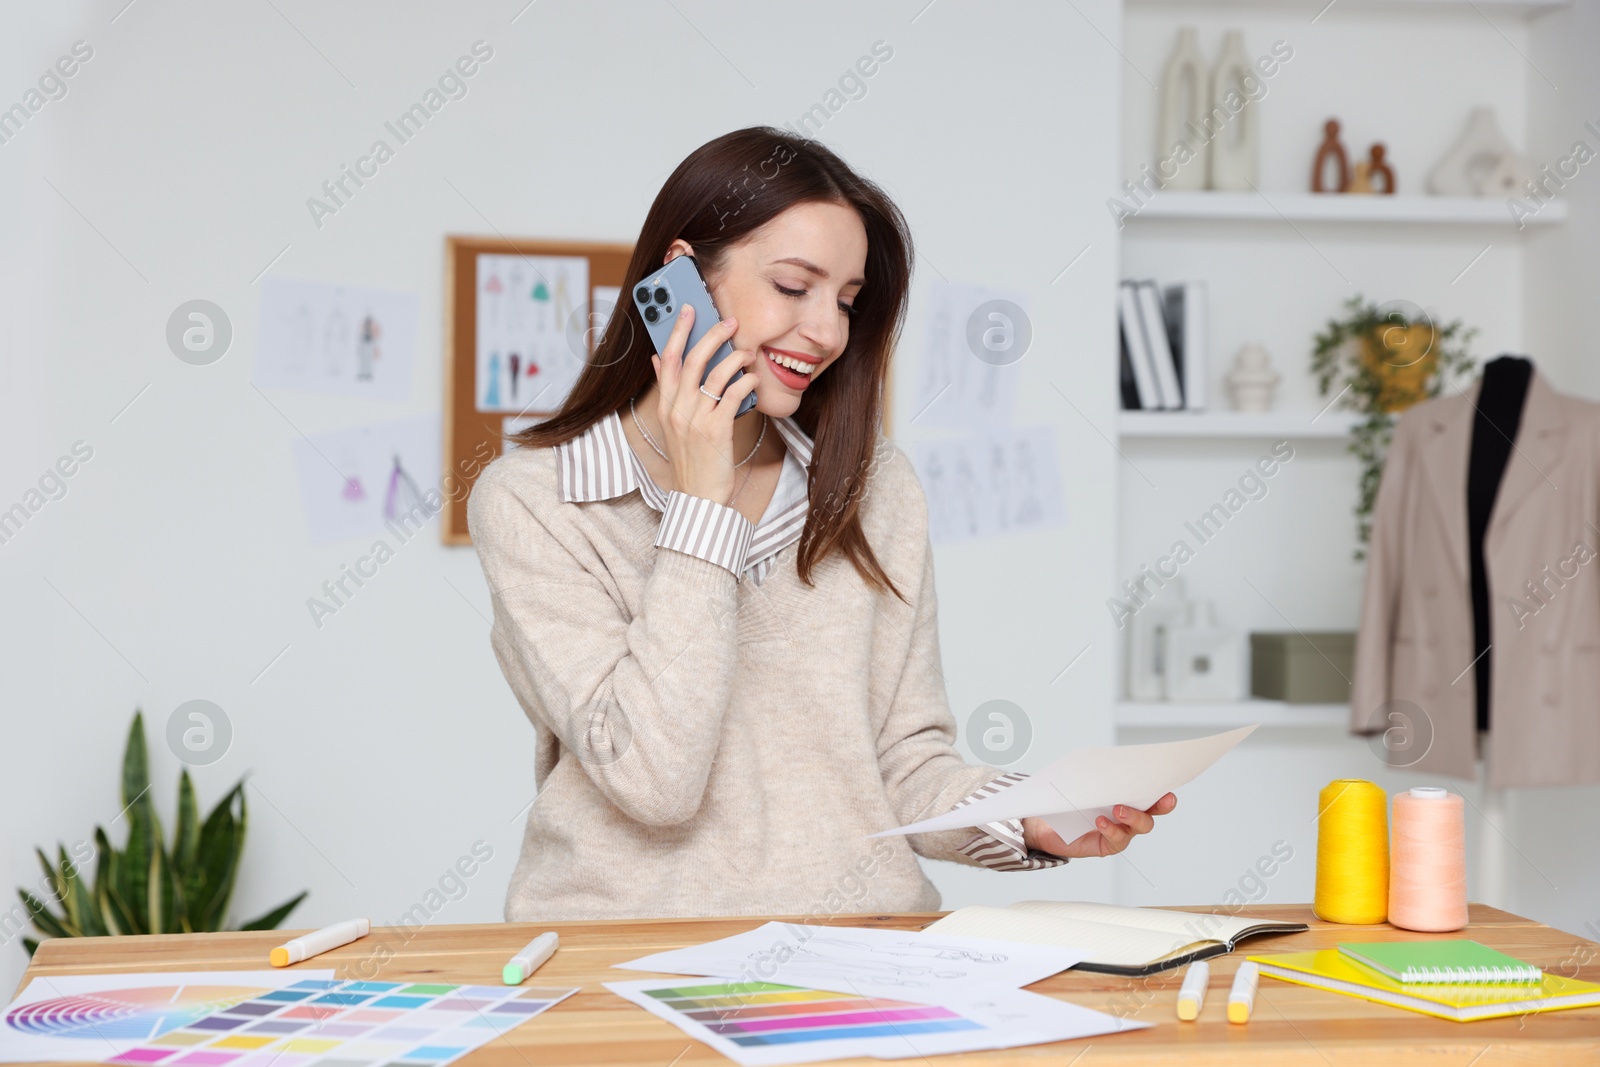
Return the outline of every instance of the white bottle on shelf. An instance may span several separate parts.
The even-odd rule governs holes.
[[[1206,186],[1208,171],[1208,147],[1198,135],[1208,96],[1206,69],[1197,46],[1195,27],[1180,27],[1175,48],[1165,67],[1162,80],[1157,142],[1158,171],[1164,189],[1201,190]],[[1175,170],[1171,177],[1166,176],[1169,170]]]
[[[1210,111],[1206,121],[1215,122],[1219,115],[1226,117],[1225,124],[1212,136],[1209,146],[1209,187],[1214,190],[1251,191],[1258,180],[1259,136],[1258,104],[1245,90],[1246,79],[1258,81],[1243,47],[1241,30],[1228,30],[1225,35],[1223,46],[1212,73],[1210,84]]]

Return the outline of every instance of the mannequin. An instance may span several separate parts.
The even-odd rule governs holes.
[[[1533,366],[1526,358],[1503,355],[1485,364],[1473,418],[1467,485],[1468,537],[1474,631],[1476,722],[1481,752],[1485,733],[1491,727],[1490,688],[1493,656],[1487,653],[1490,645],[1490,600],[1484,557],[1484,538],[1508,460],[1518,434]],[[1479,855],[1477,886],[1485,900],[1508,902],[1507,855],[1502,842],[1487,834]],[[1505,824],[1508,815],[1506,790],[1488,786],[1485,766],[1480,797],[1485,816],[1496,826]]]
[[[1484,539],[1500,484],[1517,435],[1533,365],[1527,358],[1503,355],[1484,365],[1472,429],[1467,485],[1468,537],[1475,644],[1476,724],[1479,732],[1490,729],[1490,687],[1492,656],[1486,654],[1490,644],[1490,601],[1484,558]]]

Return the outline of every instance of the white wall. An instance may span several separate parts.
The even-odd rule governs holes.
[[[1569,223],[1535,235],[1528,245],[1524,285],[1526,351],[1563,391],[1600,400],[1600,360],[1596,360],[1593,312],[1600,279],[1600,159],[1591,159],[1558,193],[1568,203]],[[1518,882],[1518,905],[1558,927],[1600,941],[1600,820],[1581,815],[1600,806],[1600,787],[1529,791],[1514,799],[1516,841],[1522,849],[1537,857],[1538,871],[1525,872]],[[1575,4],[1533,22],[1528,43],[1529,60],[1539,71],[1529,75],[1528,156],[1537,168],[1548,164],[1553,172],[1581,140],[1591,152],[1600,153],[1600,136],[1584,124],[1600,127],[1600,72],[1593,55],[1600,38],[1600,2],[1577,0]]]
[[[798,118],[881,38],[895,54],[820,135],[900,201],[922,252],[897,387],[896,437],[904,444],[927,281],[940,276],[1028,291],[1037,328],[1017,420],[1056,426],[1071,520],[1066,530],[938,552],[945,663],[956,716],[1001,695],[1029,710],[1038,737],[1024,770],[1072,743],[1108,742],[1113,648],[1100,597],[1113,557],[1112,375],[1114,235],[1100,198],[1115,176],[1117,53],[1084,19],[1117,39],[1115,4],[1010,4],[1001,12],[914,2],[757,9],[731,3],[546,4],[345,5],[61,4],[20,9],[0,43],[0,100],[8,104],[80,38],[95,55],[0,153],[0,280],[10,297],[0,321],[0,500],[9,507],[74,440],[89,441],[95,456],[0,552],[0,671],[8,692],[0,786],[0,887],[36,881],[33,845],[76,841],[101,822],[120,840],[116,765],[133,708],[146,712],[159,808],[170,822],[178,762],[162,743],[162,725],[177,704],[200,696],[224,707],[236,734],[226,758],[194,774],[206,803],[249,772],[251,829],[236,920],[310,887],[294,922],[306,926],[356,914],[392,922],[480,839],[494,855],[437,922],[496,921],[533,789],[533,734],[500,675],[488,645],[489,602],[474,553],[416,540],[318,631],[304,603],[363,543],[309,547],[289,455],[298,434],[439,410],[441,251],[445,233],[631,241],[662,179],[695,145],[738,126]],[[363,403],[251,386],[259,275],[287,244],[272,273],[412,291],[422,298],[418,367],[408,401]],[[455,100],[319,231],[304,203],[479,38],[496,52]],[[1090,862],[1022,877],[932,865],[949,905],[1041,894],[1108,896],[1110,868]],[[235,324],[233,350],[210,368],[180,364],[163,343],[168,313],[195,296],[217,301]],[[12,985],[25,959],[14,938],[0,952],[0,988]],[[1086,643],[1092,652],[1051,684]]]

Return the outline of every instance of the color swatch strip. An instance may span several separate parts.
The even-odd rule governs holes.
[[[645,991],[658,1003],[734,1043],[748,1047],[986,1029],[980,1024],[944,1007],[804,989],[770,983],[721,981]]]

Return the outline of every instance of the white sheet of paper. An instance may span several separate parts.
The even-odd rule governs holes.
[[[432,522],[445,505],[441,474],[439,417],[437,413],[327,431],[293,439],[293,457],[311,543],[320,545],[352,537],[382,537],[392,553]],[[360,569],[366,578],[370,567],[364,564]]]
[[[254,379],[258,385],[348,396],[400,401],[410,399],[418,325],[418,298],[410,293],[270,276],[262,279]]]
[[[1058,973],[1087,958],[1084,952],[1068,948],[1049,948],[983,938],[931,936],[914,931],[822,926],[769,922],[748,932],[702,944],[650,955],[614,966],[626,969],[771,982],[863,995],[909,998],[925,1003],[941,1003],[949,997],[967,996],[980,989],[1021,987]]]
[[[930,541],[939,544],[1059,526],[1067,521],[1058,467],[1055,434],[1049,424],[996,429],[969,438],[922,441],[913,446],[914,463],[927,498]]]
[[[592,318],[603,310],[591,305],[588,257],[480,254],[477,258],[477,309],[475,325],[475,385],[476,411],[498,413],[552,412],[560,407],[585,364],[596,325]]]
[[[1096,817],[1109,814],[1118,803],[1145,810],[1163,795],[1190,782],[1257,728],[1258,724],[1192,740],[1071,750],[1043,770],[995,794],[929,819],[867,836],[876,837],[954,829],[1039,815],[1068,842],[1095,829]]]
[[[1033,337],[1027,312],[1028,298],[1024,292],[934,280],[928,291],[922,361],[910,420],[920,428],[933,426],[972,430],[981,427],[1000,427],[1011,423],[1023,359]]]
[[[665,1020],[744,1067],[766,1067],[866,1056],[884,1059],[921,1058],[946,1053],[1015,1047],[1103,1035],[1151,1026],[1020,989],[989,990],[941,1005],[923,1004],[901,998],[864,999],[858,1012],[850,1010],[849,1000],[831,1000],[825,992],[813,1000],[800,1000],[809,990],[783,989],[726,991],[727,982],[715,979],[705,983],[649,979],[601,983],[609,990]],[[797,1004],[815,1004],[817,1015],[795,1011]],[[707,1008],[709,997],[719,1006]]]
[[[113,973],[35,976],[5,1011],[5,1023],[0,1025],[0,1062],[99,1062],[144,1043],[153,1031],[158,1034],[182,1024],[197,1007],[196,997],[225,997],[246,988],[261,991],[282,989],[304,980],[332,980],[336,971],[329,969],[273,969],[213,972]],[[155,1006],[141,1004],[137,995],[119,999],[116,992],[174,987],[178,992],[167,1001],[176,1005],[166,1016]],[[75,998],[58,1013],[40,1002]],[[42,1005],[18,1017],[16,1010],[27,1005]]]

